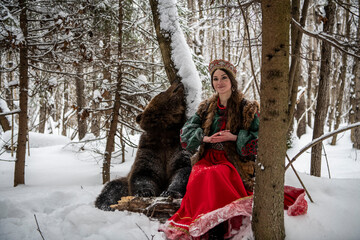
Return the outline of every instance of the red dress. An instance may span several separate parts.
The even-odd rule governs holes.
[[[165,233],[167,239],[207,239],[207,233],[210,229],[225,221],[227,228],[227,232],[224,237],[228,238],[237,234],[245,233],[251,231],[250,218],[252,214],[252,192],[247,192],[237,171],[233,165],[228,160],[224,150],[207,149],[202,159],[194,165],[188,183],[186,193],[182,200],[179,210],[164,224],[160,226],[159,230]],[[307,203],[304,198],[305,194],[303,189],[298,189],[285,186],[284,191],[285,193],[284,208],[288,210],[288,214],[293,215],[305,214],[307,210]]]

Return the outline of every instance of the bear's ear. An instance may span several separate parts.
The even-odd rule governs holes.
[[[136,117],[136,121],[139,125],[142,117],[142,113],[141,113],[137,115]]]

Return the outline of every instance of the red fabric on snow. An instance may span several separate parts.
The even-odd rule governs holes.
[[[205,153],[204,158],[194,165],[187,186],[187,191],[183,199],[179,209],[165,224],[160,226],[159,231],[163,231],[168,239],[207,239],[207,233],[210,229],[223,222],[227,222],[228,230],[224,237],[231,237],[241,232],[251,230],[250,219],[252,212],[252,193],[246,191],[239,174],[233,165],[227,159],[226,152],[212,149],[208,149]],[[284,209],[288,209],[288,214],[293,216],[306,213],[307,209],[307,203],[304,198],[305,194],[303,189],[299,189],[287,186],[284,187]]]

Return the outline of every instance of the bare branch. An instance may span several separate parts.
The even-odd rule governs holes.
[[[45,238],[43,236],[38,223],[37,218],[35,213],[34,216],[36,223],[37,227],[37,231],[39,232],[42,239],[45,240]]]
[[[312,32],[303,28],[296,20],[292,19],[292,24],[296,27],[302,32],[308,35],[309,36],[316,38],[328,43],[332,46],[341,51],[355,58],[360,59],[360,55],[353,53],[359,51],[359,49],[353,49],[353,51],[355,52],[351,52],[345,49],[346,47],[350,47],[348,43],[338,40],[329,35],[324,33],[325,32],[320,32],[318,33]]]
[[[7,112],[0,113],[0,116],[3,116],[17,114],[21,112],[21,110],[19,109],[17,110],[15,110]]]
[[[293,162],[308,149],[328,138],[329,138],[332,136],[340,133],[350,129],[360,127],[360,122],[356,122],[358,123],[355,123],[339,129],[328,134],[326,134],[316,139],[315,139],[300,150],[299,153],[294,156],[285,168],[285,172]]]

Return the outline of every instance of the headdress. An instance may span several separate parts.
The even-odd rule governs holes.
[[[220,69],[224,69],[228,71],[232,74],[235,79],[236,77],[236,73],[237,71],[234,65],[233,65],[228,61],[220,59],[216,59],[218,60],[214,60],[211,62],[210,63],[208,69],[211,76],[215,70]]]

